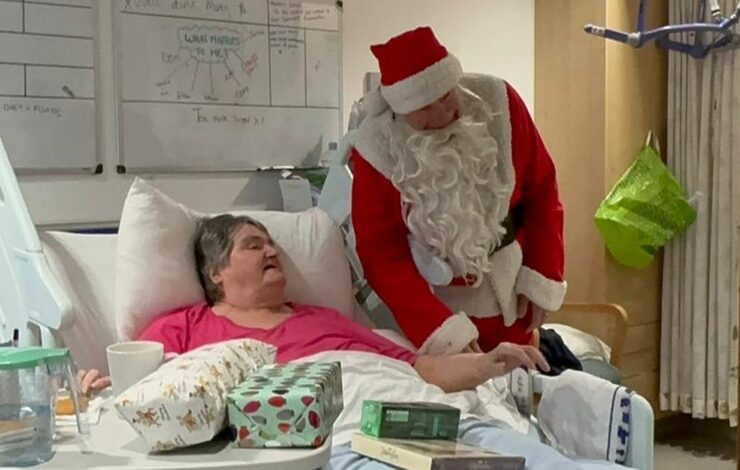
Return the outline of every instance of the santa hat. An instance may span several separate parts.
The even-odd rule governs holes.
[[[420,109],[436,101],[457,85],[462,73],[461,65],[458,59],[447,51],[439,42],[430,27],[420,27],[392,38],[384,44],[371,46],[371,51],[378,60],[381,73],[381,81],[380,92],[366,97],[369,115],[377,114],[389,105],[395,113],[406,114]]]

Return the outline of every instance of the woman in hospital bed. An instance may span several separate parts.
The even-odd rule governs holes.
[[[285,303],[284,296],[286,282],[278,252],[266,228],[256,220],[245,216],[220,215],[200,221],[195,240],[195,254],[199,274],[208,302],[181,308],[158,317],[144,330],[139,339],[162,342],[167,353],[180,354],[210,343],[240,338],[251,338],[276,346],[278,363],[300,360],[341,360],[343,367],[346,410],[336,424],[334,442],[340,444],[333,449],[330,468],[371,470],[391,468],[353,453],[345,442],[357,428],[360,405],[364,399],[419,400],[444,402],[458,406],[468,418],[463,420],[459,437],[462,442],[508,454],[525,456],[529,470],[623,468],[606,462],[572,461],[540,442],[532,425],[522,427],[514,407],[507,407],[502,393],[490,387],[487,404],[481,404],[481,393],[473,390],[493,378],[500,377],[518,367],[550,369],[537,348],[504,343],[487,353],[463,353],[445,356],[434,356],[417,354],[378,335],[329,308]],[[95,370],[81,376],[83,390],[105,387],[108,379],[99,379]],[[358,362],[352,362],[358,355],[363,358]]]

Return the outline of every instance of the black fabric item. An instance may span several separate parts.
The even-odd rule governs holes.
[[[539,328],[540,340],[539,348],[550,366],[550,371],[544,374],[551,376],[555,376],[560,375],[564,370],[571,369],[581,371],[583,370],[582,364],[567,346],[560,335],[556,331],[549,329]]]
[[[501,225],[506,231],[497,246],[492,246],[489,250],[489,257],[493,255],[496,252],[513,243],[516,239],[516,232],[518,225],[515,224],[514,219],[510,213],[505,218],[501,223]]]

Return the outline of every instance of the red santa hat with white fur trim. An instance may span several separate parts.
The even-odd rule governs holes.
[[[384,44],[373,45],[370,49],[378,61],[381,74],[380,93],[374,92],[366,96],[366,111],[371,115],[380,114],[388,105],[397,114],[407,114],[420,109],[436,101],[457,85],[462,75],[462,69],[459,60],[446,49],[438,40],[429,26],[423,26],[392,38]]]

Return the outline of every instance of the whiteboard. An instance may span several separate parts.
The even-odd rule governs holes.
[[[0,136],[4,143],[14,170],[33,173],[102,172],[97,155],[94,50],[94,15],[93,0],[47,0],[40,2],[21,0],[0,0]]]
[[[285,166],[314,167],[331,143],[338,142],[341,130],[340,73],[340,12],[334,0],[295,1],[259,0],[116,0],[115,32],[119,97],[120,139],[119,172],[236,171]]]

